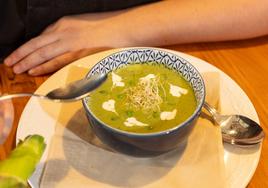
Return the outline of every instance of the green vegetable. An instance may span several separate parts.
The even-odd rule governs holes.
[[[100,90],[99,93],[104,94],[106,94],[108,92],[104,90]]]
[[[132,80],[128,81],[128,83],[129,86],[134,86],[135,84],[136,83]]]
[[[20,142],[16,148],[11,152],[7,159],[0,161],[0,187],[2,188],[15,187],[27,187],[27,179],[31,176],[35,169],[35,167],[39,161],[44,151],[46,146],[44,142],[44,138],[42,136],[36,135],[30,135],[23,140],[25,141],[20,141]]]
[[[159,113],[154,111],[153,114],[153,118],[159,118]]]
[[[127,112],[126,110],[126,114],[128,117],[132,117],[134,113],[133,111],[128,110]]]
[[[115,121],[120,118],[118,117],[111,117],[112,122],[113,121]]]
[[[117,96],[118,99],[123,99],[124,97],[124,95],[122,94],[120,94],[118,95]]]
[[[153,126],[148,126],[147,129],[149,130],[153,130]]]

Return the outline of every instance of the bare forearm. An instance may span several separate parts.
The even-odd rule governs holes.
[[[159,46],[183,43],[210,41],[232,40],[248,38],[268,34],[268,0],[166,0],[159,2],[119,11],[102,13],[80,15],[64,17],[49,27],[39,36],[29,41],[13,52],[9,57],[5,59],[5,64],[13,67],[14,72],[18,74],[27,71],[32,75],[38,75],[52,72],[60,68],[76,59],[91,53],[102,50],[105,48],[113,48],[135,46]]]
[[[118,34],[122,36],[126,39],[126,43],[122,45],[159,45],[157,46],[183,43],[210,41],[233,40],[255,37],[262,35],[268,34],[268,0],[259,0],[257,1],[251,0],[183,0],[169,0],[131,9],[120,13],[109,21],[112,26]]]

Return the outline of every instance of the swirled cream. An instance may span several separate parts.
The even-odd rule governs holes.
[[[160,113],[160,119],[163,120],[171,120],[175,118],[177,111],[175,108],[174,110],[170,112],[168,111],[164,111]]]
[[[110,99],[110,100],[103,102],[102,107],[104,109],[107,111],[110,111],[116,113],[115,108],[115,100]]]
[[[180,97],[182,94],[185,95],[188,93],[188,90],[181,87],[175,85],[169,84],[170,86],[170,91],[169,91],[172,96],[176,97]]]
[[[140,78],[141,81],[149,81],[150,79],[154,79],[157,77],[153,74],[148,74],[147,76],[143,77]]]
[[[128,117],[124,123],[127,127],[140,126],[148,126],[148,124],[143,123],[139,121],[134,117],[130,117],[129,119]]]
[[[112,73],[112,77],[113,87],[124,87],[125,85],[123,81],[122,83],[122,78],[118,75],[113,72]]]

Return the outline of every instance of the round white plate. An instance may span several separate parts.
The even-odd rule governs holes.
[[[180,52],[170,51],[173,53],[177,54],[191,63],[201,72],[220,72],[220,99],[222,112],[237,113],[248,116],[257,122],[259,122],[257,114],[250,100],[240,87],[228,76],[222,71],[200,59]],[[225,144],[224,147],[224,161],[227,175],[226,180],[227,184],[229,184],[231,188],[242,188],[246,187],[255,171],[259,160],[261,149],[261,145],[251,148],[241,148],[235,147]],[[31,98],[27,104],[21,116],[17,132],[17,141],[24,138],[30,134],[39,134],[45,137],[45,138],[48,147],[54,132],[54,127],[57,122],[57,118],[46,112],[41,106],[39,101],[35,98]],[[64,85],[67,74],[70,66],[74,65],[90,69],[92,66],[105,56],[120,50],[120,49],[103,52],[82,58],[60,70],[54,74],[45,82],[39,87],[36,93],[44,93],[59,86]],[[39,187],[38,184],[47,156],[49,148],[47,147],[45,152],[32,177],[30,178],[29,183],[34,187]],[[58,113],[61,104],[57,104],[55,103],[53,107],[54,114]]]

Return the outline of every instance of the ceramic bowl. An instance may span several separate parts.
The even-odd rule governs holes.
[[[133,48],[111,54],[101,60],[91,69],[87,75],[89,77],[97,73],[108,73],[119,68],[135,63],[144,64],[161,64],[169,68],[174,70],[188,81],[193,88],[197,102],[197,107],[193,114],[184,122],[170,129],[164,131],[152,133],[135,133],[123,131],[112,127],[98,119],[92,112],[87,104],[90,97],[82,99],[83,105],[90,125],[95,134],[97,135],[100,140],[114,150],[121,153],[138,157],[150,157],[162,154],[172,150],[182,143],[185,143],[199,116],[205,99],[205,86],[201,75],[195,67],[187,61],[179,56],[163,49],[151,48]]]

